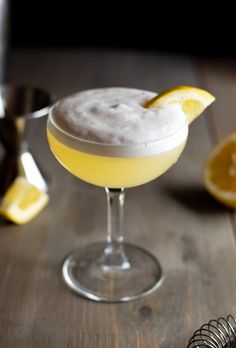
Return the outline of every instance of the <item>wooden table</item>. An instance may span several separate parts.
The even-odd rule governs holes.
[[[193,331],[208,320],[231,313],[236,314],[236,283],[235,216],[231,211],[217,203],[204,191],[202,183],[202,168],[205,156],[214,142],[236,128],[236,61],[210,59],[206,60],[152,53],[92,51],[26,51],[12,52],[10,79],[13,83],[27,83],[48,88],[60,97],[84,89],[109,86],[127,86],[160,91],[167,87],[182,84],[199,86],[212,92],[217,98],[215,104],[198,120],[191,127],[188,144],[180,160],[171,170],[156,181],[128,191],[125,218],[126,223],[125,232],[127,240],[143,246],[159,258],[165,273],[164,284],[150,296],[130,303],[106,304],[92,302],[75,295],[66,288],[61,279],[61,267],[64,257],[77,246],[81,247],[93,241],[104,240],[106,219],[105,195],[102,189],[90,186],[74,177],[61,167],[50,152],[45,135],[45,120],[35,121],[30,138],[31,147],[41,165],[51,178],[50,205],[30,223],[24,226],[15,226],[1,221],[0,230],[0,348],[62,348],[66,347],[95,348],[184,348]]]

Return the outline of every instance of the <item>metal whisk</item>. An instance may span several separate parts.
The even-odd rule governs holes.
[[[193,335],[189,341],[187,348],[229,348],[236,348],[236,320],[232,315],[228,315],[226,319],[224,318],[220,318],[216,320],[214,319],[203,325],[196,331],[195,331]]]

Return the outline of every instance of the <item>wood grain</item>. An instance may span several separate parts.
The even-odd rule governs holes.
[[[29,224],[19,227],[1,222],[0,229],[0,346],[6,348],[70,347],[93,348],[183,348],[194,330],[208,320],[231,312],[236,314],[235,276],[236,257],[231,213],[217,203],[203,190],[201,175],[204,158],[211,145],[211,134],[222,127],[218,115],[218,106],[205,113],[191,128],[188,144],[180,160],[171,170],[156,181],[128,191],[125,218],[125,232],[127,240],[144,246],[159,258],[165,273],[164,283],[155,293],[138,301],[122,304],[102,304],[91,302],[73,294],[62,283],[60,274],[62,261],[67,254],[77,246],[82,247],[88,243],[104,239],[106,218],[105,195],[103,190],[89,185],[73,177],[58,164],[49,150],[45,135],[45,119],[33,123],[29,139],[32,149],[41,165],[51,178],[50,203],[46,209]],[[11,81],[15,83],[23,82],[38,85],[52,90],[60,97],[78,90],[106,86],[129,86],[159,91],[169,86],[181,84],[200,85],[218,93],[220,85],[215,82],[217,72],[206,66],[198,65],[187,57],[183,57],[132,52],[90,51],[15,51],[12,56]],[[230,103],[233,111],[234,98],[226,93],[222,97],[222,103]],[[206,120],[213,117],[215,126],[207,125]]]

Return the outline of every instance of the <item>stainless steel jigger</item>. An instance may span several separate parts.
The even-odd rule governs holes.
[[[17,176],[22,176],[26,177],[28,181],[44,191],[48,191],[48,182],[45,176],[42,172],[28,148],[26,136],[28,125],[32,119],[38,118],[47,115],[50,107],[53,101],[53,97],[46,91],[38,88],[23,86],[15,86],[8,85],[4,86],[0,86],[0,142],[3,148],[3,156],[0,163],[0,197],[5,193],[9,186]]]
[[[189,341],[187,348],[204,348],[202,347],[209,348],[236,348],[236,323],[235,319],[232,315],[228,315],[226,319],[224,318],[220,318],[216,320],[212,320],[208,323],[201,326],[202,327],[195,332]]]

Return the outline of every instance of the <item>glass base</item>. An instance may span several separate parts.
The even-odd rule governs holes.
[[[67,286],[75,292],[85,297],[95,301],[112,302],[123,302],[138,299],[151,293],[161,285],[163,278],[161,266],[154,256],[140,247],[128,244],[124,244],[124,250],[128,261],[129,267],[121,269],[116,266],[104,267],[102,262],[105,249],[107,245],[104,243],[96,243],[75,251],[67,257],[64,262],[62,272],[64,280]]]

